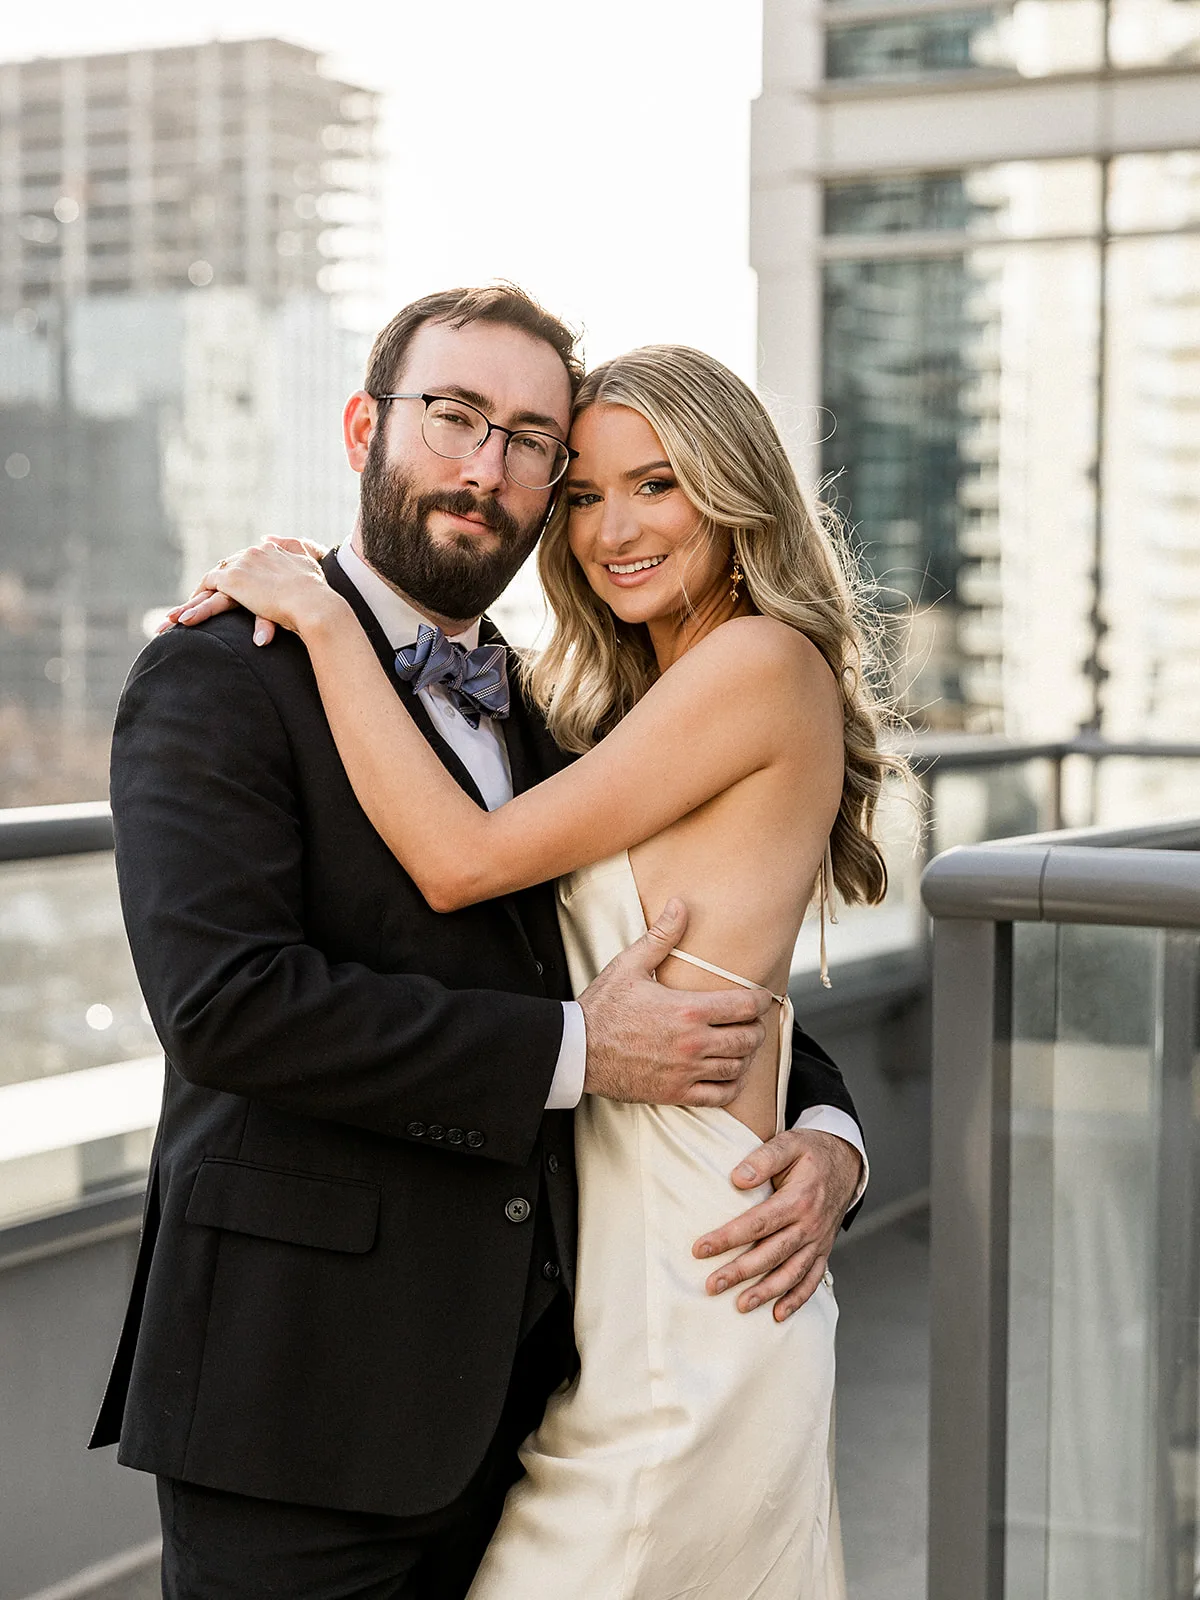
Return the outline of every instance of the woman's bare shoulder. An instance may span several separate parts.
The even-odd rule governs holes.
[[[763,615],[732,618],[717,628],[675,665],[689,663],[694,671],[719,675],[732,687],[769,691],[774,687],[784,691],[795,690],[840,713],[840,697],[833,671],[817,646],[805,634],[785,622]]]

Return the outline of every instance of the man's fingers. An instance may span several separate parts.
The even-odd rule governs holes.
[[[714,1063],[731,1060],[744,1062],[752,1058],[765,1040],[765,1031],[760,1024],[732,1026],[716,1030],[709,1030],[704,1039],[704,1059]]]
[[[625,952],[648,975],[654,972],[682,937],[686,929],[688,918],[687,907],[676,897],[671,897],[643,936]]]
[[[803,1139],[793,1130],[786,1130],[764,1143],[741,1162],[732,1174],[732,1182],[739,1188],[753,1188],[776,1178],[794,1164],[803,1149]]]
[[[799,1309],[816,1291],[824,1278],[827,1267],[827,1257],[819,1257],[801,1282],[776,1300],[773,1310],[775,1320],[782,1321]]]
[[[807,1282],[818,1262],[824,1272],[825,1252],[818,1247],[812,1247],[793,1256],[738,1295],[736,1308],[743,1313],[751,1312],[778,1299],[782,1295],[791,1292]],[[821,1278],[818,1272],[816,1282]]]
[[[811,1260],[812,1252],[820,1249],[820,1243],[800,1225],[796,1224],[781,1229],[714,1269],[706,1281],[706,1291],[717,1296],[738,1285],[757,1279],[795,1260],[804,1271]],[[790,1279],[787,1288],[796,1280]]]
[[[716,1082],[708,1080],[701,1080],[693,1084],[685,1093],[679,1103],[693,1107],[724,1107],[730,1104],[737,1096],[741,1088],[740,1078],[725,1082]]]
[[[753,1244],[793,1224],[805,1229],[810,1239],[818,1230],[808,1225],[808,1219],[796,1217],[794,1202],[781,1193],[775,1192],[720,1227],[698,1239],[693,1247],[693,1255],[699,1258],[713,1257]]]

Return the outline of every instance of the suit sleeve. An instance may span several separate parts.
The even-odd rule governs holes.
[[[829,1105],[845,1112],[862,1128],[862,1123],[840,1070],[824,1049],[796,1023],[794,1027],[792,1065],[788,1086],[786,1123],[790,1128],[808,1107],[815,1105]],[[847,1212],[842,1226],[849,1228],[861,1205],[860,1199]]]
[[[128,935],[144,997],[168,1058],[185,1079],[207,1088],[257,1098],[289,1112],[348,1124],[405,1139],[408,1122],[460,1126],[483,1134],[457,1151],[520,1164],[529,1159],[562,1040],[563,1010],[559,1001],[488,990],[451,990],[424,975],[384,974],[353,962],[332,962],[305,938],[303,895],[305,843],[288,737],[273,700],[249,662],[211,630],[175,630],[152,642],[135,666],[118,711],[113,747],[112,795],[118,876]]]

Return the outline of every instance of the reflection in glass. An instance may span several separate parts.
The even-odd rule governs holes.
[[[956,846],[1035,833],[1053,827],[1053,768],[1049,761],[1032,761],[1024,763],[938,773],[935,767],[930,784],[932,794],[929,856]]]
[[[1086,654],[1087,566],[1092,524],[1099,268],[1096,245],[1079,243],[982,248],[953,256],[906,260],[829,260],[825,266],[823,398],[836,423],[823,448],[823,471],[834,476],[839,508],[852,522],[884,604],[909,613],[900,669],[907,699],[931,725],[1049,737],[1071,732],[1085,714],[1077,670]]]
[[[825,190],[825,232],[827,236],[928,232],[955,232],[977,237],[1041,237],[1096,233],[1101,223],[1101,171],[1099,163],[1088,158],[1000,163],[956,172],[921,174],[828,184]]]
[[[1197,936],[1105,927],[1020,925],[1014,927],[1005,1588],[1007,1600],[1189,1600],[1195,1575],[1197,1299],[1194,1204],[1197,1145],[1195,1041],[1184,1014],[1194,1015]]]
[[[1015,0],[1011,3],[949,11],[930,11],[858,24],[830,23],[826,36],[826,75],[829,79],[908,78],[946,73],[990,70],[1031,77],[1096,68],[1103,64],[1103,0]]]
[[[0,869],[0,1004],[5,1020],[5,1047],[0,1062],[0,1086],[159,1053],[160,1049],[142,1002],[124,933],[111,854],[9,864]]]

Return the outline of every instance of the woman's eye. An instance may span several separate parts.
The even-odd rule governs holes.
[[[667,492],[675,487],[674,481],[665,479],[650,479],[641,484],[637,492],[648,497],[656,497]]]
[[[568,496],[568,505],[569,509],[584,508],[599,502],[599,495],[591,492],[580,492]]]

